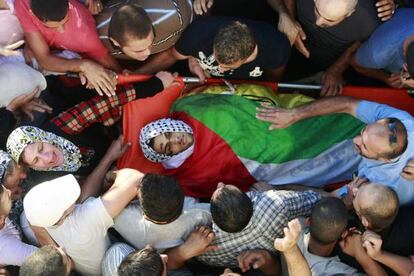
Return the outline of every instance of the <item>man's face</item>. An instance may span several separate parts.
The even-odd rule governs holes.
[[[365,228],[369,228],[369,223],[365,217],[361,214],[363,210],[367,208],[371,205],[372,205],[372,201],[370,199],[370,192],[368,188],[367,190],[367,185],[371,185],[369,184],[363,184],[358,190],[355,195],[353,202],[353,206],[355,213],[358,217],[362,223]]]
[[[153,148],[157,153],[165,154],[170,156],[175,155],[184,151],[192,145],[194,141],[193,135],[189,133],[181,132],[166,132],[155,137],[154,140]]]
[[[136,60],[143,61],[147,59],[151,53],[151,50],[152,44],[154,40],[154,35],[153,31],[151,31],[146,38],[142,39],[131,38],[127,39],[127,43],[123,46],[121,48],[124,53],[128,56]]]
[[[392,151],[390,144],[389,137],[387,130],[387,120],[380,120],[375,123],[368,125],[362,129],[360,135],[356,136],[353,140],[356,149],[358,153],[365,157],[370,159],[386,161],[381,158],[381,155]]]
[[[21,166],[14,163],[13,169],[12,173],[8,174],[7,175],[3,183],[5,187],[11,191],[12,195],[12,199],[16,199],[20,198],[22,191],[21,184],[23,180],[27,178],[27,174],[25,169]],[[10,161],[13,162],[15,161]]]
[[[64,26],[69,19],[69,13],[67,13],[63,19],[59,21],[47,21],[45,22],[41,21],[43,25],[44,25],[49,28],[55,29],[60,32],[63,32],[64,30]]]
[[[234,70],[240,67],[244,64],[246,64],[256,59],[258,52],[258,47],[256,46],[253,52],[248,58],[244,60],[240,60],[235,62],[231,64],[227,64],[221,63],[218,61],[215,53],[213,49],[213,54],[219,66],[218,67],[220,73],[223,73],[227,71]]]
[[[337,3],[331,0],[314,0],[315,4],[314,12],[316,17],[316,25],[322,28],[331,27],[336,25],[343,21],[349,14],[343,12],[345,8],[341,2]]]

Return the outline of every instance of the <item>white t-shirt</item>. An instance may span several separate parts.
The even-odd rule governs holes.
[[[330,257],[323,257],[315,255],[309,252],[308,248],[310,236],[309,230],[310,229],[306,228],[302,231],[300,240],[298,242],[298,246],[309,265],[313,276],[325,276],[337,274],[351,275],[354,276],[367,275],[359,272],[356,269],[346,264],[341,262],[338,256]]]
[[[144,247],[148,244],[155,248],[160,252],[166,249],[181,245],[197,225],[210,225],[212,220],[209,208],[209,204],[203,203],[199,203],[193,198],[186,197],[183,209],[183,212],[179,218],[172,222],[167,224],[155,224],[144,218],[143,214],[138,203],[132,203],[125,209],[122,212],[115,220],[114,228],[132,245],[137,249],[140,249]]]
[[[24,261],[35,251],[37,250],[37,247],[21,242],[21,237],[19,232],[10,220],[6,218],[4,227],[0,231],[0,265],[6,265],[21,266]]]
[[[75,269],[83,275],[101,275],[101,262],[106,251],[110,247],[110,242],[106,232],[113,224],[113,220],[106,210],[100,198],[95,198],[91,197],[82,204],[76,206],[75,210],[65,219],[63,224],[57,227],[50,227],[46,229],[50,235],[60,246],[64,247],[67,253],[75,263]]]

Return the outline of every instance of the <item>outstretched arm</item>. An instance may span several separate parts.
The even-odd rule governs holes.
[[[114,162],[123,155],[130,145],[130,143],[123,143],[123,139],[122,134],[118,139],[111,144],[106,153],[97,166],[93,171],[87,178],[85,182],[82,186],[81,194],[78,200],[80,203],[84,202],[87,198],[92,197],[96,197],[101,193],[103,181],[105,176],[107,172],[110,168],[113,162]]]
[[[117,62],[112,57],[108,56],[101,59],[102,65],[87,59],[78,59],[70,60],[59,57],[51,53],[48,45],[40,32],[30,32],[25,34],[25,36],[27,43],[30,47],[36,59],[42,68],[49,71],[64,73],[69,71],[82,73],[91,86],[92,85],[101,96],[104,93],[109,96],[115,92],[116,81],[113,77],[103,66],[108,66],[109,69],[119,69]]]
[[[328,97],[317,100],[306,105],[291,109],[287,109],[275,107],[268,104],[262,104],[262,106],[257,108],[256,117],[260,120],[272,123],[270,129],[281,128],[285,128],[298,121],[315,116],[337,113],[346,113],[356,117],[356,110],[360,100],[350,97],[338,96],[336,97]]]
[[[106,210],[111,217],[114,218],[119,215],[119,214],[131,200],[137,196],[137,190],[141,181],[144,176],[141,172],[133,169],[122,169],[117,172],[115,181],[111,188],[101,197],[102,202]]]

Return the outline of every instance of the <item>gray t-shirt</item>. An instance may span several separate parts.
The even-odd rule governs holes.
[[[202,203],[198,203],[194,198],[186,197],[183,211],[180,217],[171,223],[165,224],[156,224],[146,219],[145,219],[138,202],[131,203],[127,208],[125,208],[119,216],[115,218],[114,228],[132,245],[137,249],[140,249],[149,244],[161,252],[166,249],[181,245],[186,239],[189,234],[193,231],[196,226],[203,225],[210,225],[212,220],[209,208],[209,204]]]
[[[82,204],[76,206],[75,210],[65,219],[63,224],[57,227],[50,227],[46,228],[51,237],[56,241],[58,245],[64,247],[67,253],[75,263],[75,269],[83,275],[101,275],[101,262],[106,251],[110,247],[110,242],[106,232],[113,224],[113,220],[106,210],[102,202],[101,198],[95,198],[91,197]]]

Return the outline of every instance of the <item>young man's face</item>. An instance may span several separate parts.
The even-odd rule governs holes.
[[[153,149],[158,153],[165,154],[170,156],[175,155],[184,151],[190,147],[194,143],[194,138],[192,134],[184,132],[167,132],[154,137]]]
[[[126,45],[121,46],[121,50],[128,56],[136,60],[143,61],[147,59],[151,53],[151,50],[152,44],[154,40],[154,35],[153,31],[151,31],[146,38],[142,39],[131,38],[127,39],[127,43],[124,44]]]
[[[55,29],[60,32],[63,32],[64,30],[64,26],[69,19],[69,13],[67,13],[63,19],[59,21],[50,21],[42,22],[42,24],[49,28]]]

